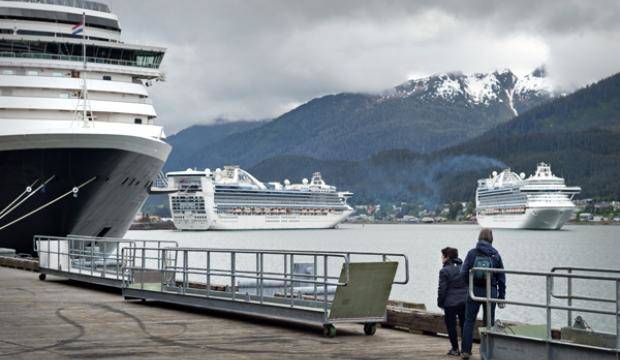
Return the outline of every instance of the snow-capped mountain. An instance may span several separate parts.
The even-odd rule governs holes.
[[[396,149],[406,149],[421,153],[427,153],[461,143],[512,119],[515,115],[533,107],[548,99],[551,94],[544,78],[544,71],[538,71],[519,79],[509,69],[486,74],[464,75],[460,73],[447,73],[409,81],[383,94],[351,93],[342,93],[318,97],[260,126],[230,134],[217,141],[210,141],[199,151],[191,151],[191,157],[177,156],[188,160],[186,164],[179,163],[178,169],[190,166],[217,167],[227,163],[234,163],[249,168],[268,158],[284,155],[299,155],[328,160],[353,160],[366,159],[381,151]],[[196,128],[186,133],[204,143]],[[174,140],[183,143],[188,142],[180,137]],[[202,129],[206,132],[213,133],[215,129]],[[170,158],[177,159],[174,151]]]
[[[507,69],[490,73],[479,73],[468,75],[457,72],[439,74],[424,78],[410,80],[396,87],[385,96],[383,100],[393,97],[416,97],[431,100],[441,99],[451,102],[464,102],[476,106],[490,106],[499,103],[504,103],[514,115],[518,115],[521,110],[532,107],[531,101],[537,103],[552,97],[552,87],[546,76],[544,67],[540,67],[531,73],[519,78],[511,71]]]

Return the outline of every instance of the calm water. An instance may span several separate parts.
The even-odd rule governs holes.
[[[328,230],[235,231],[224,232],[130,231],[127,238],[176,240],[182,246],[233,248],[358,251],[405,253],[410,259],[411,282],[406,285],[397,285],[393,287],[391,298],[425,304],[430,310],[436,310],[437,279],[440,268],[440,249],[447,246],[457,247],[463,257],[469,249],[475,245],[479,228],[475,225],[357,225],[347,224],[338,229]],[[495,246],[501,254],[506,268],[533,271],[548,271],[555,266],[566,266],[620,268],[620,226],[566,226],[562,231],[503,230],[494,230]],[[508,276],[507,295],[512,300],[545,303],[545,278],[526,278],[518,276]],[[532,322],[543,322],[545,318],[544,309],[535,309],[509,306],[498,312],[498,318]],[[600,294],[613,298],[615,287],[611,282],[582,283],[577,281],[573,286],[576,292],[583,294]],[[596,329],[604,321],[603,328],[610,328],[614,322],[612,318],[597,317],[591,314],[582,314]],[[554,321],[560,324],[566,319],[566,312],[553,311]],[[558,294],[565,290],[565,282],[558,279],[554,285]],[[601,308],[601,304],[590,304],[596,308]],[[556,304],[566,304],[557,300]]]

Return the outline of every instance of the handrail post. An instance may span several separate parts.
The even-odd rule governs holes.
[[[121,272],[122,271],[121,266],[119,263],[120,259],[119,258],[119,251],[123,251],[121,247],[117,245],[116,252],[116,275],[117,279],[119,276],[119,272]],[[121,274],[123,277],[124,279],[124,275],[122,272]],[[122,257],[124,258],[124,253]],[[124,259],[123,260],[124,262]]]
[[[164,285],[166,281],[166,264],[165,260],[166,256],[166,250],[164,249],[157,250],[159,256],[160,251],[161,253],[161,262],[158,258],[158,266],[161,273],[161,277],[160,292],[164,292]]]
[[[616,350],[620,352],[620,280],[616,280]]]
[[[260,271],[260,257],[259,252],[256,252],[255,261],[255,265],[256,271],[255,275],[256,289],[256,295],[258,296],[259,289],[260,285],[260,281],[259,277]]]
[[[485,272],[485,279],[486,285],[485,289],[486,293],[486,302],[485,307],[486,305],[486,322],[485,326],[487,327],[487,333],[489,329],[490,330],[493,325],[491,317],[492,318],[491,314],[492,308],[491,297],[492,299],[491,282],[491,273],[489,272]]]
[[[318,281],[317,274],[317,270],[318,262],[316,253],[313,257],[313,285],[314,297],[314,301],[317,301],[318,297],[317,292],[318,294],[317,287],[317,279]]]
[[[91,246],[90,258],[91,268],[91,276],[95,275],[94,274],[94,241],[91,240],[90,244]]]
[[[291,254],[290,257],[291,257],[290,262],[290,292],[291,302],[290,306],[293,307],[294,307],[294,285],[293,281],[294,277],[294,254]]]
[[[184,249],[186,250],[183,250],[183,272],[182,293],[185,295],[188,284],[188,250]]]
[[[231,283],[232,299],[235,300],[235,283],[236,279],[235,274],[235,266],[236,266],[235,262],[236,254],[235,252],[231,252]]]
[[[286,298],[287,286],[287,275],[288,263],[287,259],[288,259],[286,254],[287,253],[283,254],[283,283],[284,295]]]
[[[106,253],[106,243],[103,243],[103,251],[101,252],[103,259],[103,266],[102,277],[107,277],[107,273],[106,258],[107,258]]]
[[[551,315],[552,315],[551,303],[552,283],[553,279],[549,274],[546,277],[546,337],[547,341],[552,341],[551,327],[552,329],[552,319]]]
[[[572,278],[568,276],[567,281],[567,306],[572,307]],[[570,327],[572,326],[572,320],[573,322],[572,315],[572,310],[568,310],[567,313],[567,326]],[[568,268],[568,273],[569,275],[572,273],[572,269]]]
[[[260,291],[260,304],[263,304],[264,288],[264,253],[261,252],[260,255],[260,285],[258,290]]]
[[[348,287],[349,283],[349,279],[350,281],[349,274],[350,260],[350,256],[348,253],[345,258],[345,282]],[[338,279],[338,282],[340,282],[340,279]]]
[[[487,271],[485,274],[485,279],[486,285],[485,289],[486,295],[486,301],[485,305],[486,309],[486,324],[485,335],[486,339],[485,344],[485,350],[486,358],[489,358],[490,352],[489,333],[492,327],[492,305],[491,300],[492,296],[491,285],[491,273]]]
[[[323,292],[324,290],[323,296],[324,300],[323,307],[324,312],[323,317],[324,315],[324,321],[327,321],[328,314],[327,293],[327,282],[328,266],[328,262],[327,255],[323,255],[324,264],[323,265],[323,272],[324,270],[323,277]]]
[[[210,295],[211,282],[210,279],[211,274],[210,267],[211,258],[210,260],[211,254],[211,252],[207,250],[206,255],[206,295],[208,299]]]
[[[140,274],[141,280],[141,290],[144,290],[144,278],[146,267],[145,261],[146,263],[145,256],[145,247],[141,248],[141,270]]]
[[[158,268],[161,269],[162,267],[161,262],[166,260],[158,258]],[[161,241],[157,241],[157,248],[160,249],[161,249]]]

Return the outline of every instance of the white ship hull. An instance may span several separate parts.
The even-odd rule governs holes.
[[[525,229],[559,230],[570,219],[574,212],[575,207],[537,207],[526,209],[525,213],[519,214],[478,215],[477,219],[479,226],[490,228]]]
[[[333,213],[322,215],[312,215],[312,216],[293,214],[285,215],[243,215],[221,214],[217,216],[211,221],[196,219],[193,215],[189,214],[183,217],[179,216],[175,217],[174,222],[177,229],[182,230],[265,230],[288,229],[324,229],[333,228],[346,219],[353,211],[345,211],[339,214]]]

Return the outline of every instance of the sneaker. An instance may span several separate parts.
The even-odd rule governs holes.
[[[452,349],[445,355],[450,356],[459,356],[460,354],[461,353],[457,350]]]
[[[463,352],[461,354],[462,359],[469,359],[471,357],[471,353]]]

